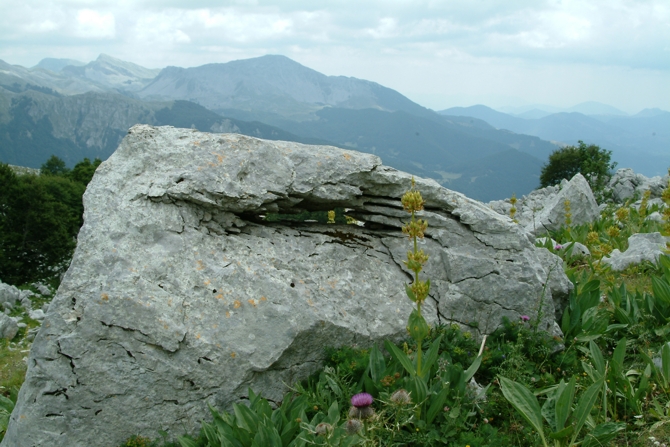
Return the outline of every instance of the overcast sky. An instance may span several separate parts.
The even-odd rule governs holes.
[[[170,65],[186,67],[280,53],[324,74],[351,76],[373,81],[397,90],[422,105],[438,110],[481,103],[494,107],[540,104],[568,107],[587,101],[599,101],[632,113],[651,106],[670,110],[670,0],[580,0],[576,1],[508,0],[410,0],[265,1],[165,0],[23,0],[0,2],[0,59],[12,64],[32,67],[45,57],[70,58],[88,62],[103,53],[153,69]]]

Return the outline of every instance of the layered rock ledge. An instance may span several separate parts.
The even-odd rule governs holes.
[[[117,445],[132,435],[155,437],[159,428],[174,434],[197,430],[199,421],[208,417],[207,403],[224,408],[245,397],[249,385],[270,399],[279,400],[288,385],[319,369],[325,346],[368,345],[386,338],[403,338],[411,306],[402,286],[411,279],[403,264],[410,243],[399,229],[408,216],[402,209],[399,198],[410,187],[411,175],[382,165],[377,156],[330,147],[261,140],[234,134],[208,134],[190,130],[140,125],[132,128],[115,153],[97,171],[84,196],[85,216],[74,257],[30,352],[27,374],[2,447]],[[431,323],[458,323],[478,336],[494,331],[503,317],[542,316],[541,330],[555,331],[555,310],[561,309],[570,287],[559,258],[535,246],[515,223],[484,205],[429,180],[417,179],[417,186],[427,202],[423,216],[430,224],[422,247],[431,255],[425,271],[432,281],[431,297],[424,310]],[[264,214],[329,209],[344,207],[365,226],[264,221]]]

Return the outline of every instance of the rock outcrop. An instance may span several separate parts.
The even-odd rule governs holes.
[[[631,235],[628,239],[628,249],[623,252],[617,249],[613,250],[609,257],[601,259],[603,263],[610,265],[612,270],[617,271],[621,271],[632,265],[635,265],[647,261],[654,263],[658,262],[659,257],[666,252],[667,243],[670,243],[670,239],[663,236],[657,232],[652,233],[639,233]]]
[[[515,218],[524,229],[533,234],[537,235],[556,230],[565,224],[566,209],[565,202],[569,200],[572,225],[577,225],[593,222],[599,218],[599,209],[590,187],[583,175],[578,173],[570,181],[564,180],[557,186],[551,186],[536,190],[518,200],[516,206],[517,210]],[[512,206],[509,199],[494,201],[488,204],[491,208],[500,214],[509,216],[510,210]]]
[[[410,245],[399,229],[408,218],[399,199],[410,186],[411,175],[383,166],[377,156],[329,147],[263,140],[232,134],[208,134],[182,129],[134,126],[113,155],[99,167],[84,196],[85,216],[74,257],[31,349],[26,376],[2,447],[97,445],[117,446],[131,435],[155,436],[159,428],[175,434],[196,430],[199,421],[208,417],[207,403],[224,408],[245,397],[249,385],[269,399],[279,400],[288,385],[319,368],[325,346],[368,345],[382,339],[403,337],[411,305],[402,286],[411,279],[402,262]],[[423,216],[430,224],[422,247],[431,257],[424,271],[433,283],[424,311],[429,322],[459,323],[477,336],[492,332],[506,315],[513,320],[542,311],[541,330],[555,331],[554,303],[564,303],[571,286],[561,269],[562,261],[544,249],[536,248],[519,226],[480,203],[446,189],[431,180],[417,179],[417,186],[427,203]],[[292,213],[303,210],[327,210],[342,206],[365,226],[265,221],[269,213]]]
[[[668,186],[668,176],[662,177],[658,176],[650,178],[635,172],[629,168],[618,169],[608,183],[608,187],[612,192],[612,197],[615,202],[622,203],[634,197],[641,198],[645,191],[649,190],[651,193],[651,198],[660,198],[663,191]]]

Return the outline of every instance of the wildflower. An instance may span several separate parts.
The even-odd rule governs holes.
[[[349,417],[353,418],[362,419],[366,419],[374,415],[374,410],[371,406],[373,399],[371,395],[367,393],[359,393],[351,397],[351,402],[352,406],[349,412]]]
[[[357,419],[349,419],[346,424],[346,430],[348,434],[352,435],[356,433],[361,429],[363,425],[361,421]]]
[[[530,317],[526,315],[522,315],[521,317],[520,315],[520,319],[525,322],[528,322],[530,319]]]
[[[315,427],[315,431],[317,435],[325,435],[332,431],[333,429],[332,425],[331,425],[327,423],[320,423]]]
[[[327,214],[328,218],[328,224],[334,224],[335,222],[335,212],[334,210],[330,210]]]
[[[559,244],[556,244],[554,248],[557,251],[563,249],[563,246]]]
[[[403,405],[411,403],[411,399],[409,394],[406,390],[402,389],[398,389],[400,390],[397,390],[391,395],[390,400],[395,403],[401,405]]]

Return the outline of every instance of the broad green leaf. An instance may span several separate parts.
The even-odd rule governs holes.
[[[575,337],[578,342],[587,342],[595,340],[601,337],[603,335],[601,334],[594,334],[592,335],[582,335]]]
[[[236,422],[238,426],[246,430],[251,433],[255,433],[258,429],[259,420],[257,415],[248,407],[244,405],[238,404],[233,404],[233,408],[236,418]]]
[[[331,405],[329,408],[326,420],[329,423],[334,426],[336,426],[339,421],[340,417],[339,405],[337,401],[335,400]]]
[[[544,403],[541,408],[541,413],[547,423],[552,431],[556,431],[557,429],[555,415],[556,403],[555,394],[546,399]]]
[[[536,398],[525,386],[504,377],[500,376],[501,388],[504,396],[510,403],[522,416],[538,433],[542,439],[544,444],[547,445],[543,430],[542,417],[541,410]]]
[[[654,296],[657,300],[662,302],[666,304],[670,304],[670,284],[663,279],[652,275],[652,288]]]
[[[600,447],[608,445],[611,440],[615,437],[618,432],[625,429],[625,423],[606,422],[597,426],[596,426],[594,430],[587,434],[581,447]]]
[[[591,357],[594,366],[600,375],[604,375],[605,371],[605,362],[601,351],[599,347],[591,340],[589,343]]]
[[[638,387],[635,393],[634,397],[634,401],[639,402],[645,397],[649,388],[649,380],[651,376],[651,367],[648,363],[641,378],[638,384]]]
[[[479,357],[478,355],[470,366],[464,373],[464,374],[463,378],[466,383],[470,381],[471,377],[472,378],[479,368],[481,364],[482,360],[482,356],[480,355]]]
[[[369,368],[371,377],[376,386],[378,385],[380,380],[383,378],[383,374],[386,368],[385,360],[381,352],[375,344],[370,351]]]
[[[181,446],[182,447],[198,447],[198,443],[194,440],[184,437],[180,437],[179,436],[178,441]]]
[[[0,409],[3,409],[7,411],[7,413],[11,413],[13,411],[14,407],[14,402],[8,398],[1,394],[0,395]]]
[[[426,338],[429,333],[430,329],[423,316],[415,308],[411,313],[408,320],[408,327],[410,336],[419,344],[423,340]]]
[[[431,400],[429,408],[426,414],[426,423],[431,424],[435,418],[443,409],[444,403],[449,392],[449,388],[445,387],[434,397]]]
[[[424,380],[416,375],[413,375],[409,380],[409,385],[411,397],[415,404],[422,404],[426,400],[428,392],[426,384]]]
[[[626,342],[627,342],[626,338],[622,338],[618,343],[614,351],[613,350],[612,364],[611,364],[614,370],[615,374],[623,372],[623,365],[625,357]]]
[[[570,425],[559,431],[550,433],[549,437],[557,440],[566,439],[572,435],[574,430],[573,426]]]
[[[610,324],[605,331],[605,333],[610,333],[620,329],[624,329],[628,327],[630,325],[626,324]]]
[[[568,335],[570,331],[570,309],[566,308],[563,314],[561,322],[561,329],[564,334]]]
[[[563,430],[572,410],[572,404],[574,399],[576,383],[576,378],[574,375],[569,382],[562,387],[559,385],[556,394],[555,416],[556,424],[556,431],[559,432]],[[561,384],[564,384],[563,380],[561,380]]]
[[[570,445],[574,444],[576,437],[581,430],[598,398],[598,395],[605,381],[605,377],[603,376],[597,380],[582,394],[573,414],[575,422],[574,423],[575,434],[574,434]]]
[[[433,341],[430,347],[426,353],[423,360],[422,371],[422,378],[426,379],[429,373],[432,366],[438,358],[439,350],[442,337],[441,334],[438,338]]]
[[[391,355],[394,358],[401,364],[410,375],[415,375],[416,371],[413,364],[406,354],[396,346],[392,343],[385,339],[384,343],[387,350]]]
[[[406,293],[410,300],[414,302],[416,302],[416,298],[412,290],[410,285],[406,284],[405,285]]]

